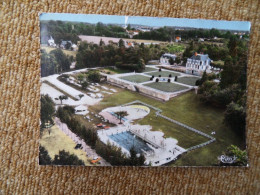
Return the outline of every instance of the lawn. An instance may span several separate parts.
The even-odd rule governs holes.
[[[181,77],[177,79],[177,82],[193,86],[195,86],[196,81],[201,78],[195,77]]]
[[[196,145],[209,141],[209,139],[205,137],[191,131],[167,120],[162,118],[156,117],[155,111],[151,109],[151,111],[149,115],[142,119],[138,121],[135,122],[142,125],[146,125],[148,124],[152,126],[152,130],[156,131],[160,131],[164,132],[165,136],[168,137],[172,137],[178,140],[178,145],[186,149],[195,145]]]
[[[159,72],[145,73],[147,74],[152,76],[152,75],[156,77],[160,77],[158,76],[161,75],[161,77],[169,77],[170,73],[172,76],[172,77],[179,76],[181,75],[178,73],[167,71],[157,71]]]
[[[128,73],[132,71],[117,68],[109,67],[108,68],[100,69],[100,71],[105,73],[108,74],[113,74],[111,75],[115,74]]]
[[[103,109],[108,107],[121,105],[135,100],[139,100],[146,103],[159,108],[163,110],[162,114],[188,125],[208,134],[215,130],[216,134],[212,136],[218,140],[205,147],[191,151],[183,155],[176,161],[170,164],[170,166],[192,166],[209,166],[217,164],[217,158],[229,145],[234,144],[244,149],[244,144],[243,139],[230,129],[223,124],[224,114],[224,109],[218,109],[214,107],[208,106],[200,102],[198,97],[193,92],[189,92],[176,97],[167,102],[155,101],[154,99],[143,96],[137,93],[126,90],[121,90],[121,91],[105,98],[98,104],[90,108],[98,113]],[[205,138],[197,134],[193,135],[190,131],[186,132],[186,129],[173,127],[175,126],[171,124],[166,120],[162,119],[155,120],[157,119],[151,113],[145,118],[139,121],[142,124],[146,124],[146,122],[152,125],[154,130],[162,130],[166,136],[171,136],[177,139],[180,145],[184,147],[189,147],[189,142],[196,144],[196,143],[203,142]]]
[[[163,82],[152,82],[154,83],[149,83],[144,85],[161,91],[168,92],[174,92],[182,90],[188,89],[187,87],[173,83]]]
[[[90,165],[89,160],[86,155],[86,154],[83,150],[79,149],[75,149],[73,148],[77,145],[76,144],[70,137],[65,134],[56,126],[56,125],[51,128],[50,136],[47,130],[44,130],[44,131],[40,140],[40,145],[44,147],[48,152],[49,155],[53,160],[56,154],[59,154],[59,151],[64,150],[69,153],[72,154],[76,155],[79,159],[84,161],[85,165]]]
[[[158,72],[158,69],[153,68],[149,67],[145,67],[145,70],[142,72],[147,72],[156,71],[157,70]]]
[[[150,81],[150,77],[148,77],[136,74],[137,75],[132,75],[128,76],[120,77],[121,79],[133,82],[140,83],[148,81]]]
[[[72,51],[63,49],[62,50],[66,55],[70,55],[74,57],[76,57],[77,52],[76,51]],[[47,46],[41,46],[41,50],[42,49],[46,50],[47,53],[51,53],[49,52],[53,50],[57,48],[45,47]]]

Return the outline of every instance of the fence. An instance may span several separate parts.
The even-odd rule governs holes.
[[[153,109],[157,111],[156,114],[156,115],[165,119],[171,122],[181,126],[191,131],[201,135],[210,139],[210,140],[204,143],[188,148],[187,151],[190,151],[198,148],[203,147],[217,140],[213,137],[205,133],[187,125],[170,118],[165,116],[161,114],[162,110],[151,105],[150,105],[138,100],[134,100],[136,101],[133,101],[123,105],[121,106],[125,106],[138,103],[144,105]]]

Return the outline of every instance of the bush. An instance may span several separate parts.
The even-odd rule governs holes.
[[[159,79],[157,77],[156,82],[159,82]]]
[[[90,73],[88,75],[88,80],[95,83],[99,83],[101,79],[101,76],[99,72],[97,71],[90,71]]]
[[[231,102],[227,107],[226,111],[225,112],[225,116],[224,120],[225,124],[229,125],[236,133],[240,135],[244,135],[245,131],[246,121],[246,112],[244,107],[237,104],[233,102]]]

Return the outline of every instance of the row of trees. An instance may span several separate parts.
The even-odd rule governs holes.
[[[40,101],[41,103],[40,117],[41,123],[41,129],[44,128],[45,128],[45,124],[49,123],[51,124],[55,123],[53,121],[53,117],[55,113],[55,104],[52,100],[48,95],[41,95]]]
[[[135,47],[126,47],[124,42],[121,38],[118,43],[111,43],[107,45],[104,45],[101,40],[99,45],[91,43],[83,42],[80,44],[76,58],[76,68],[97,67],[97,66],[101,67],[108,66],[115,66],[115,64],[118,68],[127,69],[133,71],[138,71],[138,72],[142,71],[145,67],[145,63],[152,59],[157,59],[161,56],[162,52],[158,46],[145,46],[144,44],[138,45],[133,46]]]
[[[85,165],[83,161],[79,159],[78,158],[76,155],[72,154],[69,153],[64,150],[59,151],[59,153],[57,156],[56,154],[53,160],[52,160],[48,153],[48,151],[42,146],[40,146],[39,149],[39,164],[42,165]]]
[[[187,59],[191,57],[195,52],[207,54],[209,55],[210,59],[215,61],[222,60],[228,57],[229,53],[228,47],[224,44],[222,45],[224,46],[219,46],[208,44],[200,43],[196,43],[193,41],[191,41],[188,46],[183,53],[183,59],[185,64],[187,60]]]
[[[121,149],[115,146],[108,143],[106,146],[102,141],[98,138],[96,130],[89,128],[87,128],[83,125],[74,117],[74,113],[75,111],[73,107],[67,106],[63,106],[65,107],[59,107],[57,111],[57,117],[59,117],[62,122],[66,123],[71,130],[81,138],[89,145],[96,150],[97,153],[113,165],[125,165],[123,166],[132,165],[144,165],[144,164],[145,159],[143,155],[138,156],[137,158],[136,153],[133,148],[130,152],[131,156],[127,157],[121,150]]]
[[[44,77],[49,75],[56,74],[61,72],[66,71],[70,69],[70,65],[73,60],[73,57],[68,56],[64,54],[64,52],[60,49],[55,49],[51,51],[49,52],[51,53],[47,53],[46,50],[41,50],[41,76]]]
[[[247,50],[246,44],[244,40],[240,40],[235,37],[231,37],[228,44],[228,56],[224,59],[224,63],[223,70],[220,74],[220,84],[213,81],[214,77],[211,76],[204,73],[201,79],[197,83],[199,86],[198,94],[199,94],[201,100],[204,102],[210,103],[215,106],[220,106],[226,108],[224,122],[240,135],[244,136],[245,132],[246,108],[246,86]]]
[[[232,35],[230,31],[225,31],[227,32],[216,30],[218,29],[211,29],[209,30],[205,29],[201,29],[181,30],[175,30],[174,28],[168,27],[161,27],[163,28],[155,29],[154,29],[149,32],[141,32],[137,35],[134,36],[134,39],[156,40],[163,41],[167,41],[169,42],[174,41],[174,38],[179,36],[180,38],[181,36],[182,40],[186,39],[185,40],[197,38],[212,38],[216,37],[229,39]]]
[[[112,37],[125,38],[129,38],[128,35],[122,27],[115,25],[110,24],[106,25],[100,22],[96,24],[82,23],[65,22],[61,21],[41,21],[40,27],[41,29],[41,43],[43,44],[47,44],[47,42],[50,36],[52,36],[56,44],[60,44],[62,40],[69,40],[73,43],[77,44],[77,41],[79,41],[78,35],[84,35],[101,36]]]

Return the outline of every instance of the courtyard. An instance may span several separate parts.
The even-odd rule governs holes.
[[[175,92],[187,89],[189,88],[187,87],[173,83],[163,82],[153,82],[151,83],[146,84],[144,85],[161,91],[168,92]]]
[[[150,77],[145,76],[137,74],[138,75],[133,75],[121,77],[120,78],[124,80],[131,81],[129,82],[141,83],[145,82],[150,81]]]

